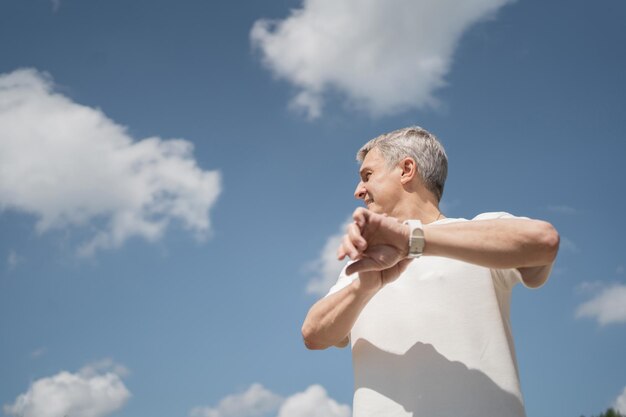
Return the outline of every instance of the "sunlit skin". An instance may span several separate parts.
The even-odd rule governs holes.
[[[401,185],[400,178],[402,174],[402,170],[399,165],[390,168],[384,158],[377,149],[373,149],[365,157],[359,172],[360,180],[354,192],[355,198],[363,200],[367,208],[372,211],[379,214],[387,214],[391,216],[396,217],[394,209],[400,198]]]

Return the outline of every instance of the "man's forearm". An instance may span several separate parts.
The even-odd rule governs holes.
[[[325,349],[332,346],[339,346],[344,344],[361,311],[378,290],[378,288],[364,286],[360,279],[356,279],[350,285],[331,295],[320,300],[312,306],[307,315],[303,324],[302,333],[305,345],[310,349]]]
[[[559,235],[552,225],[544,221],[525,219],[492,219],[438,224],[427,224],[423,226],[425,244],[422,255],[447,257],[490,268],[499,269],[517,268],[532,273],[532,269],[551,264],[555,259],[559,244]],[[349,256],[356,261],[349,265],[346,272],[350,274],[357,272],[382,270],[405,258],[408,254],[409,237],[409,226],[399,223],[396,219],[384,216],[359,208],[354,213],[355,224],[350,226],[338,252],[339,259]]]
[[[491,268],[510,268],[533,267],[550,264],[554,259],[558,250],[559,240],[558,233],[549,223],[537,220],[515,219],[496,219],[454,223],[439,225],[428,225],[424,227],[425,240],[424,255],[448,257]]]
[[[541,286],[547,279],[550,269],[546,267],[553,262],[558,251],[559,243],[559,235],[552,225],[544,221],[524,219],[495,219],[427,226],[424,231],[426,239],[424,254],[429,255],[448,257],[495,269],[507,269],[514,268],[518,269],[526,286],[533,288]]]

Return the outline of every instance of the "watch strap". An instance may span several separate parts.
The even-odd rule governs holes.
[[[417,258],[422,255],[425,244],[424,233],[422,224],[420,220],[407,220],[403,222],[403,223],[409,226],[410,230],[409,237],[409,249],[407,257],[410,258]]]

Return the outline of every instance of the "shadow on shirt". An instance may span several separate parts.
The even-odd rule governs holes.
[[[402,406],[408,415],[434,417],[454,417],[467,416],[488,417],[492,416],[505,417],[525,417],[524,407],[518,397],[502,389],[481,371],[470,369],[462,363],[450,361],[435,350],[431,344],[415,343],[403,356],[384,351],[363,339],[358,339],[353,349],[353,360],[367,362],[367,366],[355,366],[355,416],[379,415],[386,412],[384,404],[377,401],[364,403],[359,402],[367,393],[359,390],[370,389]]]

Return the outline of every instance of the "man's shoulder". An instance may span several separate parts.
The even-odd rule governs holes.
[[[473,220],[482,220],[503,219],[521,218],[523,219],[527,217],[516,216],[507,212],[501,211],[497,212],[487,212],[479,214],[472,219]]]
[[[454,222],[459,222],[481,220],[506,219],[527,219],[527,217],[517,216],[507,212],[501,211],[494,211],[492,212],[484,212],[477,215],[470,219],[462,217],[457,218],[453,217],[447,217],[437,221],[433,224],[442,224]]]

